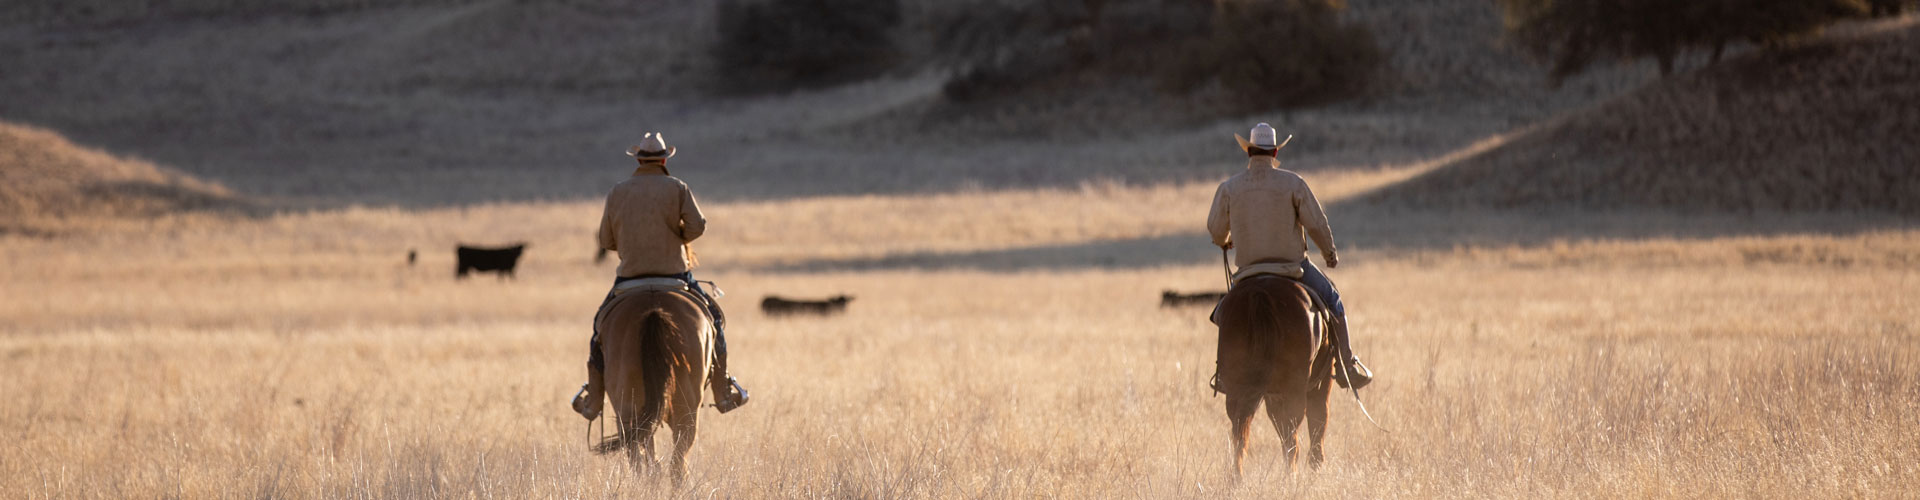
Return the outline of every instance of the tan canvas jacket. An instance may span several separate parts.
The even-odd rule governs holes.
[[[704,234],[706,222],[687,185],[677,178],[670,176],[662,166],[642,166],[637,169],[632,177],[616,185],[608,195],[598,235],[600,247],[619,253],[620,261],[618,275],[622,277],[677,274],[689,271],[692,263],[686,245]]]
[[[1278,162],[1265,157],[1251,158],[1246,171],[1224,181],[1217,190],[1206,225],[1215,245],[1234,244],[1235,265],[1242,268],[1264,261],[1303,262],[1306,258],[1308,236],[1325,252],[1335,251],[1335,244],[1326,215],[1306,182],[1294,172],[1278,168]]]

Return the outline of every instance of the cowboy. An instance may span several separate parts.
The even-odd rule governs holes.
[[[691,270],[695,265],[688,245],[704,233],[706,222],[688,186],[667,171],[666,162],[678,149],[667,146],[659,133],[646,133],[639,145],[630,147],[627,154],[637,160],[638,166],[630,178],[616,185],[608,196],[598,235],[600,248],[616,252],[620,258],[615,284],[646,278],[669,277],[683,281],[707,308],[714,323],[714,357],[709,382],[718,411],[725,413],[747,403],[747,394],[734,378],[727,375],[727,349],[724,335],[725,317],[719,306],[692,276]],[[597,319],[588,362],[588,381],[573,401],[574,410],[590,420],[598,417],[604,393],[603,372],[604,362],[600,348]],[[615,296],[611,291],[599,309],[603,311]]]
[[[1274,274],[1297,279],[1317,294],[1330,314],[1331,333],[1347,365],[1335,378],[1342,386],[1363,387],[1371,381],[1371,373],[1351,351],[1344,308],[1334,284],[1306,257],[1307,245],[1303,232],[1318,246],[1328,267],[1335,268],[1339,262],[1330,226],[1321,206],[1304,180],[1294,172],[1278,168],[1277,152],[1287,142],[1276,142],[1275,130],[1266,123],[1258,123],[1250,133],[1251,141],[1235,136],[1250,159],[1245,170],[1221,183],[1213,201],[1207,224],[1213,243],[1224,249],[1236,249],[1234,282],[1259,274]]]

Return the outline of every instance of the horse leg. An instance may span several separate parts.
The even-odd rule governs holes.
[[[623,416],[620,420],[620,434],[624,450],[631,466],[636,473],[646,473],[653,469],[654,460],[653,445],[653,429],[649,426],[644,426],[639,422],[634,422]]]
[[[650,426],[642,430],[636,445],[644,452],[644,464],[650,475],[657,477],[660,465],[655,449],[655,439],[657,426]]]
[[[1316,470],[1324,463],[1324,457],[1322,444],[1327,429],[1329,410],[1329,397],[1334,385],[1331,376],[1336,349],[1329,345],[1319,351],[1315,359],[1315,368],[1310,372],[1309,381],[1310,386],[1305,395],[1304,403],[1310,443],[1308,463],[1310,467]]]
[[[674,448],[671,466],[671,475],[675,488],[681,487],[688,473],[687,456],[695,440],[697,433],[698,403],[677,406],[669,423],[673,431],[674,441]]]
[[[1318,394],[1309,396],[1310,401],[1305,404],[1306,417],[1310,441],[1308,460],[1309,466],[1316,470],[1323,464],[1324,458],[1322,445],[1328,422],[1328,412],[1329,408],[1326,389],[1322,389]]]
[[[649,444],[646,451],[641,449],[641,438],[650,439],[651,432],[642,429],[642,423],[637,421],[642,402],[638,400],[638,395],[632,392],[630,369],[626,365],[609,364],[605,379],[608,385],[607,396],[610,401],[617,430],[619,446],[627,457],[630,465],[636,473],[644,472],[651,453]]]
[[[1232,442],[1233,471],[1236,481],[1243,475],[1243,465],[1250,437],[1251,423],[1253,416],[1261,402],[1258,396],[1250,394],[1238,394],[1228,393],[1225,404],[1231,424],[1230,434]]]
[[[698,413],[703,389],[705,385],[698,375],[700,368],[681,365],[673,381],[670,403],[663,408],[665,422],[673,432],[674,446],[669,473],[676,489],[683,485],[688,472],[687,455],[695,440],[697,432]]]
[[[1305,410],[1302,394],[1279,393],[1266,395],[1266,407],[1267,413],[1285,449],[1285,461],[1289,472],[1297,471],[1297,455],[1299,442],[1297,434],[1297,430]]]

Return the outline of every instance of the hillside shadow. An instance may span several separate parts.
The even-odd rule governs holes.
[[[1628,242],[1644,240],[1699,241],[1728,238],[1797,235],[1853,236],[1892,229],[1920,229],[1920,222],[1889,215],[1832,214],[1779,214],[1690,216],[1666,213],[1621,214],[1480,212],[1414,213],[1373,208],[1331,208],[1338,244],[1347,255],[1357,252],[1386,256],[1467,248],[1538,248],[1566,242]],[[1194,231],[1153,237],[961,252],[919,252],[873,257],[808,259],[792,262],[749,266],[758,271],[781,273],[850,272],[915,270],[928,271],[968,270],[1007,273],[1033,271],[1124,270],[1217,263],[1220,255],[1205,233]]]
[[[1444,250],[1467,247],[1535,247],[1570,241],[1621,241],[1652,240],[1696,241],[1727,238],[1796,235],[1852,236],[1887,230],[1920,228],[1920,221],[1886,213],[1794,213],[1694,214],[1650,211],[1640,212],[1513,211],[1485,210],[1419,211],[1342,202],[1328,207],[1341,249],[1392,252]]]
[[[1204,234],[1194,232],[1143,238],[959,252],[920,252],[876,257],[811,259],[794,262],[758,266],[761,271],[799,273],[853,271],[929,270],[970,270],[1007,273],[1040,270],[1136,269],[1190,264],[1204,260],[1217,253]]]

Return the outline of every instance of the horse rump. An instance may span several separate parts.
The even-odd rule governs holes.
[[[672,361],[668,333],[672,327],[673,321],[669,314],[663,311],[650,312],[641,322],[639,342],[632,343],[633,351],[627,360],[639,362],[642,376],[642,387],[639,395],[641,403],[638,414],[631,417],[616,414],[619,419],[619,432],[614,436],[605,438],[593,448],[596,453],[607,454],[624,449],[644,433],[652,433],[659,423],[670,394],[672,374],[670,368]],[[614,356],[606,356],[610,362]]]

